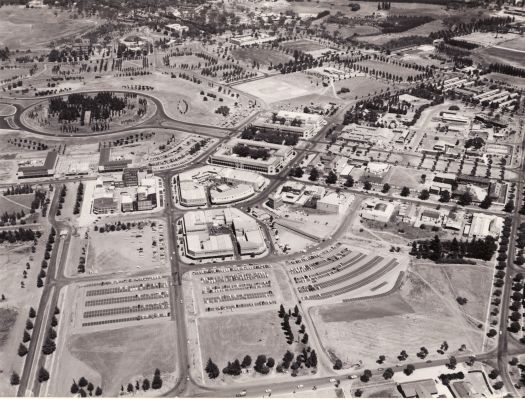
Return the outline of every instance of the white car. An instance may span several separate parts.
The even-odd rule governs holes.
[[[271,393],[272,391],[272,390],[268,388],[268,389],[265,390],[265,393]]]
[[[299,384],[298,386],[297,384],[297,388],[302,388],[305,386],[303,384]]]
[[[330,377],[329,382],[332,383],[336,382],[336,379],[335,378],[331,378]]]

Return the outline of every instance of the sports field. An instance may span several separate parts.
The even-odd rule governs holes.
[[[232,50],[232,54],[236,60],[238,59],[248,63],[256,62],[262,65],[276,65],[280,63],[285,63],[293,59],[292,57],[285,54],[281,52],[269,49],[259,48],[257,47],[253,48],[248,47],[244,48],[236,48]]]
[[[343,99],[352,99],[364,97],[371,95],[380,93],[383,89],[384,92],[388,88],[392,89],[394,86],[384,81],[363,76],[359,76],[348,79],[334,82],[335,90],[340,90],[341,88],[345,88],[349,89],[349,92],[339,94],[338,96]]]

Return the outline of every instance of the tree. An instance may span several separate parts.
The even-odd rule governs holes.
[[[311,171],[309,176],[309,180],[312,181],[317,181],[319,177],[319,172],[314,166]]]
[[[32,306],[29,311],[29,317],[31,318],[35,318],[36,316],[36,312],[34,308]]]
[[[241,365],[242,368],[246,368],[250,366],[252,362],[251,356],[247,355],[243,358]]]
[[[386,356],[382,355],[380,355],[377,361],[378,364],[382,364],[386,359]]]
[[[101,396],[103,392],[102,391],[101,387],[99,386],[98,385],[95,391],[95,396]],[[143,389],[144,387],[144,382],[143,384]],[[146,378],[145,382],[147,380]],[[149,385],[149,380],[148,383]]]
[[[450,201],[451,197],[450,192],[447,190],[445,190],[440,193],[440,197],[439,202],[441,202],[445,203]]]
[[[70,391],[73,394],[77,394],[79,390],[79,386],[78,385],[74,380],[71,386]]]
[[[281,303],[278,313],[278,315],[281,319],[282,318],[285,316],[286,312],[284,307]]]
[[[423,200],[427,200],[429,197],[429,191],[427,189],[423,189],[423,191],[422,189],[419,195],[419,199]]]
[[[266,365],[267,367],[272,368],[273,368],[275,364],[275,360],[271,357],[270,356],[267,360]]]
[[[18,355],[21,357],[25,356],[28,352],[27,347],[23,344],[21,343],[19,346],[18,351]]]
[[[363,185],[363,189],[367,191],[372,189],[372,185],[369,181],[365,181]]]
[[[47,381],[49,378],[49,372],[43,367],[41,367],[39,371],[38,377],[38,381],[41,383]]]
[[[404,197],[405,197],[409,196],[410,192],[409,188],[405,186],[405,187],[402,188],[400,195]]]
[[[31,337],[29,333],[26,331],[24,331],[23,336],[23,340],[22,338],[23,343],[25,343],[29,341],[30,341]]]
[[[47,336],[42,348],[43,354],[45,355],[49,355],[53,353],[56,349],[56,345],[54,341],[48,336]]]
[[[342,361],[340,359],[336,359],[334,363],[333,369],[335,370],[339,370],[342,369]]]
[[[332,171],[330,171],[325,181],[326,181],[326,184],[333,184],[337,182],[337,175]]]
[[[349,175],[346,180],[344,184],[347,187],[353,187],[354,183],[354,181],[353,177]]]
[[[487,194],[483,200],[481,202],[479,206],[483,209],[489,209],[492,204],[492,200],[488,194]]]
[[[218,377],[220,373],[218,366],[209,358],[208,362],[206,366],[205,371],[207,372],[208,376],[210,379],[214,379]],[[148,389],[149,387],[149,380],[148,382]],[[251,363],[251,358],[250,361]]]
[[[455,369],[457,364],[457,361],[455,357],[453,356],[452,355],[449,359],[449,362],[445,365],[450,369]]]
[[[78,383],[79,387],[83,387],[82,388],[87,386],[88,384],[88,380],[86,378],[82,376],[79,380]]]
[[[473,199],[471,194],[467,191],[463,193],[462,193],[459,198],[457,203],[461,206],[467,206],[471,204]]]
[[[506,204],[504,208],[504,211],[508,213],[509,213],[513,212],[514,208],[514,204],[513,200],[509,200]]]
[[[310,354],[309,361],[311,366],[315,368],[316,367],[317,367],[318,360],[317,357],[315,350],[312,350]]]
[[[95,387],[94,386],[90,381],[87,386],[87,390],[90,392],[90,396],[91,395]]]
[[[14,386],[19,385],[20,383],[20,379],[19,375],[15,372],[12,372],[10,379],[10,384]]]
[[[28,319],[26,322],[26,330],[30,330],[33,329],[34,326],[32,322],[30,322],[32,321]]]
[[[127,392],[130,393],[134,391],[134,387],[133,384],[129,383],[128,382],[127,388]]]
[[[382,190],[382,193],[386,193],[385,194],[389,192],[391,188],[391,187],[388,183],[384,183]]]
[[[159,369],[156,369],[154,375],[154,377],[152,383],[152,388],[156,390],[161,388],[163,382],[161,378],[160,371]]]
[[[411,375],[415,370],[415,366],[411,364],[410,364],[405,367],[404,372],[407,376]]]
[[[385,380],[390,379],[393,377],[394,373],[392,369],[393,368],[388,368],[383,372],[383,376]]]
[[[256,361],[255,360],[254,370],[262,374],[268,374],[269,370],[266,364],[267,359],[265,355],[258,355]]]
[[[301,178],[304,174],[304,170],[300,167],[296,167],[291,170],[291,176],[294,177]]]
[[[360,389],[358,389],[354,392],[354,396],[357,397],[361,397],[363,393],[364,392]]]

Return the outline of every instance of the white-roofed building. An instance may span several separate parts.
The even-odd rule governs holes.
[[[480,213],[474,213],[473,216],[469,231],[469,236],[471,237],[482,238],[488,236],[498,237],[503,225],[503,218],[497,216]]]
[[[321,199],[317,201],[317,209],[324,212],[330,213],[341,214],[345,212],[353,200],[354,196],[350,194],[344,193],[335,193],[335,192],[327,195]]]
[[[377,221],[385,223],[390,220],[395,210],[395,207],[393,203],[383,201],[376,199],[370,199],[363,202],[363,207],[361,213],[361,217],[364,219]]]
[[[250,197],[256,193],[253,186],[245,184],[240,184],[234,187],[231,187],[227,185],[222,185],[214,189],[210,190],[210,196],[212,204],[224,204],[241,201]]]

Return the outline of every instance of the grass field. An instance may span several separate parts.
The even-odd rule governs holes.
[[[339,358],[347,365],[362,359],[364,367],[376,367],[377,357],[382,354],[387,357],[386,365],[398,363],[397,356],[401,350],[407,350],[410,359],[417,359],[415,355],[423,345],[430,351],[429,358],[434,359],[440,356],[435,352],[445,339],[450,347],[447,355],[455,353],[462,344],[467,345],[467,351],[479,351],[483,337],[483,330],[479,330],[464,315],[452,295],[444,294],[451,281],[429,268],[422,279],[419,274],[409,273],[399,292],[387,297],[347,303],[336,310],[335,321],[329,321],[334,307],[329,305],[311,309],[311,313],[318,332],[326,350]],[[480,306],[486,305],[485,298],[479,298]],[[475,286],[476,292],[483,292],[481,286]]]
[[[0,349],[4,346],[7,341],[11,329],[16,321],[18,314],[15,310],[9,309],[0,308]]]
[[[402,37],[411,36],[427,36],[433,32],[439,31],[445,28],[444,23],[440,20],[435,20],[430,22],[408,30],[403,32],[371,36],[363,36],[357,39],[364,42],[381,46],[389,41],[394,39],[398,39]]]
[[[293,50],[297,50],[305,52],[326,49],[326,46],[310,40],[306,39],[300,39],[296,40],[287,42],[282,42],[280,46]]]
[[[282,53],[278,51],[268,49],[258,48],[248,48],[236,48],[232,50],[232,54],[236,60],[238,59],[248,63],[256,62],[262,65],[269,65],[271,64],[276,65],[280,63],[285,63],[293,59],[292,57]]]
[[[50,9],[27,9],[23,6],[5,6],[0,8],[0,46],[6,46],[12,49],[20,48],[27,49],[34,49],[65,37],[73,35],[78,35],[97,25],[97,22],[92,19],[75,19],[70,18],[70,14],[66,12],[58,12],[55,16],[55,11]]]
[[[523,51],[525,51],[525,38],[523,37],[519,37],[502,43],[501,42],[501,47]]]
[[[30,205],[34,197],[33,194],[23,194],[25,195],[20,195],[6,196],[0,195],[0,213],[9,212],[7,213],[19,212],[23,210],[28,215],[30,210]]]
[[[159,324],[144,325],[119,329],[71,336],[68,343],[68,348],[72,355],[90,367],[100,375],[104,396],[116,396],[120,390],[120,386],[147,376],[151,381],[154,370],[158,367],[162,374],[173,373],[176,368],[176,335],[173,323],[157,323]],[[70,375],[64,375],[64,379],[77,377]],[[67,365],[63,365],[62,370],[67,373]]]
[[[390,73],[406,78],[410,76],[415,76],[419,73],[415,70],[410,68],[406,68],[401,66],[373,60],[366,60],[368,61],[363,61],[356,64],[372,69],[378,71],[382,71],[386,73]]]
[[[523,68],[525,65],[525,51],[513,50],[501,48],[494,48],[484,48],[476,50],[474,54],[483,59],[487,62],[500,63],[506,63],[518,67]]]
[[[386,182],[393,186],[401,187],[405,186],[411,189],[419,189],[421,185],[421,180],[420,182],[421,174],[429,174],[424,171],[417,171],[412,168],[408,168],[399,166],[393,166],[384,178],[384,182]]]
[[[348,93],[342,93],[338,96],[343,99],[354,99],[357,95],[357,97],[361,97],[376,94],[388,88],[393,88],[394,86],[387,83],[383,81],[362,76],[359,76],[348,79],[334,82],[334,85],[337,91],[338,90],[344,87],[350,90]]]
[[[355,35],[360,36],[364,36],[378,34],[381,32],[380,29],[374,26],[364,25],[339,25],[334,23],[326,24],[326,30],[331,33],[338,31],[340,37],[345,38],[351,37]]]
[[[273,357],[277,362],[281,360],[287,349],[293,350],[293,345],[288,345],[280,325],[281,319],[277,316],[277,312],[273,310],[255,313],[228,316],[200,318],[198,322],[199,336],[203,365],[211,358],[216,363],[220,370],[225,367],[228,361],[234,361],[237,357],[241,362],[245,355],[250,355],[254,361],[259,354]]]

